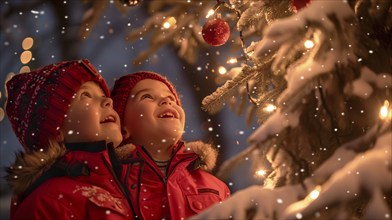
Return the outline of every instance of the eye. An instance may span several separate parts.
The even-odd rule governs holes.
[[[146,94],[142,95],[140,99],[142,100],[145,99],[153,99],[153,97],[149,94]]]
[[[168,97],[171,101],[176,102],[176,99],[172,96],[168,96]]]
[[[89,92],[85,91],[83,92],[82,92],[80,96],[83,97],[87,97],[91,98],[92,96]]]

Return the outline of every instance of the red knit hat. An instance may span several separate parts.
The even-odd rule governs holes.
[[[167,78],[158,74],[158,73],[147,71],[141,71],[123,76],[116,80],[113,88],[111,92],[112,97],[113,101],[113,106],[114,110],[116,110],[120,117],[121,121],[122,121],[126,104],[131,91],[136,84],[140,81],[144,79],[151,79],[160,81],[164,83],[174,95],[176,100],[176,103],[181,106],[181,103],[175,88]]]
[[[46,66],[28,73],[23,73],[15,75],[12,79],[7,82],[7,87],[8,97],[6,107],[6,112],[16,135],[26,151],[31,151],[41,149],[46,149],[48,145],[48,138],[54,138],[59,134],[58,131],[62,125],[67,112],[74,95],[85,82],[94,81],[100,85],[107,96],[110,96],[109,90],[105,81],[88,60],[84,60],[66,61]]]

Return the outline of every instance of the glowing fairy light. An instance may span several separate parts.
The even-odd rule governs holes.
[[[277,107],[276,106],[272,104],[270,104],[266,105],[266,107],[264,109],[264,111],[268,112],[272,112],[276,110]]]
[[[321,186],[319,185],[315,187],[313,191],[312,191],[306,196],[305,200],[310,201],[317,199],[319,197],[321,190]]]
[[[238,62],[236,58],[231,58],[226,62],[229,64],[234,64]]]
[[[379,117],[383,120],[391,120],[392,118],[392,110],[391,108],[388,100],[386,100],[385,99],[384,104],[380,109],[379,113]]]
[[[317,186],[316,189],[315,189],[309,194],[309,198],[311,198],[313,200],[317,199],[320,194],[321,188],[321,186]]]
[[[163,28],[167,29],[171,27],[170,23],[168,22],[164,22],[163,24]]]
[[[266,175],[266,171],[262,169],[258,170],[257,169],[256,174],[257,176],[262,177],[260,176],[265,176]]]
[[[208,18],[214,14],[215,14],[215,10],[211,9],[210,9],[207,14],[206,17],[207,18]]]
[[[227,72],[226,68],[222,66],[221,65],[218,69],[219,74],[223,75],[224,74]]]
[[[163,28],[168,29],[172,27],[175,27],[176,23],[176,19],[173,17],[169,17],[171,18],[166,19],[163,24],[163,26],[162,24]]]
[[[305,48],[309,49],[314,47],[314,42],[310,40],[306,40],[304,43]]]

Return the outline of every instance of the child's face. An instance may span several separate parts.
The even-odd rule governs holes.
[[[107,97],[99,85],[92,81],[90,81],[83,84],[75,95],[68,110],[67,115],[61,128],[60,129],[64,136],[64,142],[68,143],[83,142],[88,142],[106,140],[107,144],[112,141],[115,147],[121,143],[122,139],[119,116],[113,109],[112,100]]]
[[[165,84],[157,80],[145,79],[137,83],[131,91],[125,108],[124,115],[123,128],[126,132],[125,133],[124,138],[128,139],[130,137],[132,142],[146,147],[153,146],[171,146],[179,140],[183,134],[185,122],[185,113],[181,106],[177,105],[175,97]]]

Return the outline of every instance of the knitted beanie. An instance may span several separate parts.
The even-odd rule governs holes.
[[[87,59],[82,60],[66,61],[46,66],[28,73],[17,74],[10,80],[6,83],[8,95],[6,106],[6,113],[11,123],[13,129],[20,142],[26,151],[36,151],[40,149],[47,149],[48,145],[48,138],[55,138],[59,133],[58,131],[62,125],[75,94],[84,83],[90,81],[94,81],[98,83],[109,98],[110,94],[106,83],[102,77]]]
[[[114,110],[116,110],[119,115],[121,120],[123,119],[125,107],[129,96],[131,91],[136,84],[140,81],[144,79],[151,79],[160,81],[164,83],[169,89],[175,97],[177,104],[181,106],[180,100],[175,88],[169,80],[165,77],[154,72],[146,71],[141,71],[123,76],[116,80],[113,88],[111,94],[113,101],[113,106]]]

